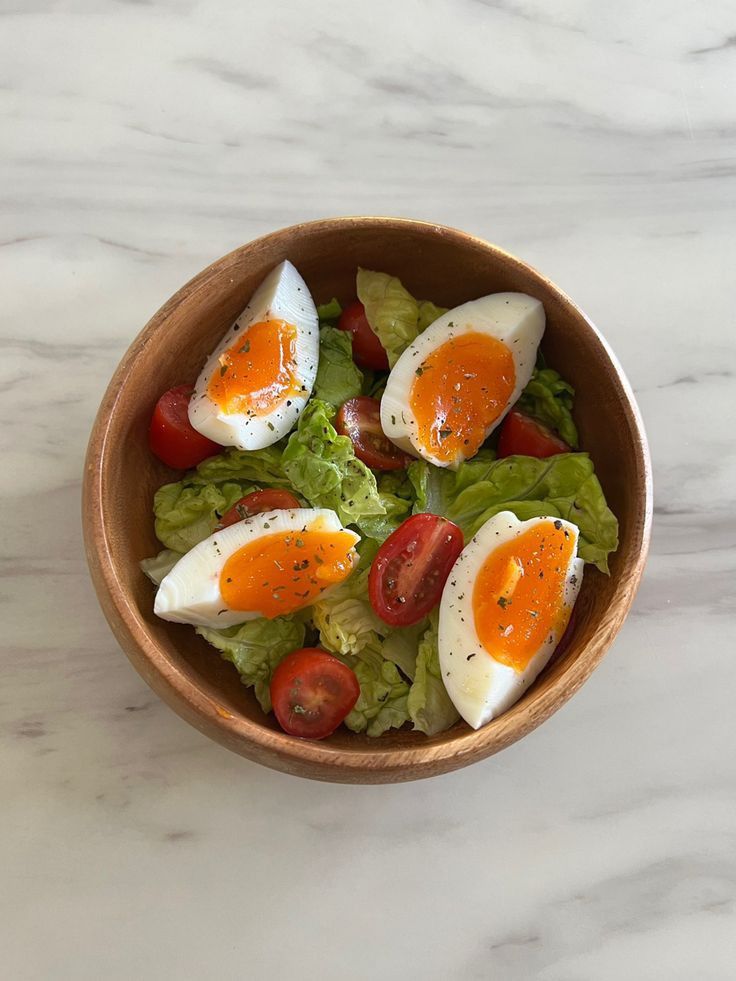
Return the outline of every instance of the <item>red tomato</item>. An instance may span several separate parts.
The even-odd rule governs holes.
[[[339,329],[350,332],[352,336],[354,361],[360,366],[377,370],[389,370],[389,365],[387,355],[377,336],[368,323],[363,305],[357,299],[344,309],[338,323]]]
[[[271,680],[270,691],[274,712],[281,727],[289,734],[305,738],[321,739],[331,734],[352,710],[360,694],[360,687],[355,673],[334,656],[319,648],[303,648],[288,654],[277,667]]]
[[[264,512],[283,509],[297,509],[303,507],[296,496],[286,490],[272,489],[266,489],[253,492],[243,497],[224,514],[220,521],[220,527],[226,527],[253,515]]]
[[[336,419],[335,426],[338,432],[349,437],[353,443],[356,456],[368,466],[380,470],[393,470],[405,468],[412,459],[396,447],[384,434],[380,422],[380,404],[377,399],[366,396],[360,396],[348,400],[341,406]]]
[[[193,390],[191,386],[183,385],[173,388],[163,394],[158,401],[154,410],[149,429],[149,445],[152,452],[165,464],[175,469],[188,469],[220,451],[222,447],[201,434],[192,427],[188,417],[188,407]]]
[[[437,604],[448,576],[463,547],[463,537],[461,529],[451,521],[439,516],[425,513],[415,515],[407,519],[387,538],[376,555],[369,574],[369,597],[372,607],[379,617],[391,626],[406,626],[418,622]]]
[[[498,458],[514,455],[524,455],[539,458],[544,458],[561,453],[570,452],[570,448],[562,439],[541,423],[517,410],[510,410],[501,427],[498,448]]]

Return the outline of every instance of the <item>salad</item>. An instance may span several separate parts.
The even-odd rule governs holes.
[[[168,466],[187,472],[155,492],[155,531],[163,549],[141,567],[157,587],[154,611],[165,619],[188,624],[234,666],[244,683],[290,735],[322,739],[341,725],[372,737],[407,724],[430,737],[463,720],[478,729],[520,698],[570,632],[572,610],[587,566],[608,573],[608,558],[618,545],[618,522],[608,507],[590,457],[580,447],[574,416],[574,389],[544,359],[539,348],[545,326],[544,306],[533,297],[517,293],[494,293],[448,310],[411,295],[396,276],[357,269],[355,297],[344,308],[336,298],[317,307],[297,269],[286,261],[269,274],[197,378],[161,394],[150,425],[150,449]]]

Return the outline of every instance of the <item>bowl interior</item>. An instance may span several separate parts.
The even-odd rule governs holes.
[[[416,223],[377,219],[315,223],[281,231],[235,251],[208,268],[167,303],[134,343],[116,375],[98,419],[99,454],[90,465],[99,467],[101,519],[105,543],[94,546],[108,565],[108,594],[107,611],[124,601],[149,654],[135,662],[155,688],[162,674],[186,679],[221,708],[222,718],[242,719],[265,729],[279,731],[272,717],[265,717],[251,692],[241,685],[236,671],[188,627],[167,623],[152,615],[153,587],[139,570],[138,562],[160,550],[153,531],[152,500],[156,488],[179,477],[152,457],[147,446],[147,426],[159,393],[174,385],[194,380],[206,358],[269,270],[284,258],[290,259],[305,277],[317,304],[336,296],[345,303],[354,297],[355,270],[359,265],[396,274],[413,294],[449,307],[486,293],[505,290],[529,292],[545,303],[547,326],[542,346],[546,359],[576,387],[575,415],[583,448],[591,454],[610,506],[620,520],[621,546],[612,558],[610,578],[588,566],[578,605],[574,638],[566,653],[549,666],[519,703],[483,731],[489,752],[516,739],[548,714],[551,696],[559,704],[583,682],[619,626],[637,582],[629,581],[645,547],[647,516],[646,453],[627,389],[604,344],[582,315],[550,282],[508,255],[459,232]],[[405,730],[388,732],[378,741],[339,731],[320,746],[368,754],[457,742],[458,752],[472,733],[463,722],[433,739]],[[117,634],[130,654],[130,640],[113,621]]]

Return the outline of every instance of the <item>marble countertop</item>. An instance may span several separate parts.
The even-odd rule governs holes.
[[[735,414],[736,14],[732,4],[501,0],[243,3],[185,0],[5,0],[0,3],[0,436],[3,464],[0,551],[3,660],[0,759],[3,975],[11,979],[342,978],[581,981],[731,979],[736,971],[736,769],[734,747]],[[657,503],[651,559],[634,610],[608,656],[579,694],[540,729],[500,755],[460,772],[413,785],[352,788],[311,783],[256,767],[209,742],[156,699],[119,651],[96,603],[84,563],[78,514],[84,444],[106,382],[134,334],[168,296],[207,262],[260,233],[304,219],[349,213],[406,215],[451,224],[497,242],[542,269],[586,309],[616,350],[636,390],[652,445]]]

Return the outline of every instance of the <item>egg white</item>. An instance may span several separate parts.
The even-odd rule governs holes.
[[[261,449],[272,444],[290,432],[309,398],[316,378],[319,356],[318,316],[314,302],[304,280],[292,264],[285,260],[266,277],[232,327],[209,358],[197,380],[189,408],[189,419],[195,429],[219,444],[249,450]],[[278,404],[269,412],[256,416],[224,412],[209,396],[207,391],[210,380],[221,368],[219,357],[230,348],[249,325],[269,320],[282,320],[296,327],[294,375],[300,390],[289,396],[288,402]]]
[[[255,540],[278,533],[317,530],[324,532],[345,532],[353,536],[355,545],[360,541],[360,536],[342,526],[336,513],[328,509],[310,509],[276,510],[255,515],[215,532],[184,555],[162,581],[156,594],[154,612],[164,620],[215,628],[231,626],[262,616],[259,610],[244,611],[228,608],[220,590],[220,577],[227,560],[239,549]],[[353,558],[357,563],[357,552]]]
[[[416,369],[437,348],[452,338],[473,332],[485,334],[504,343],[512,354],[516,378],[515,386],[501,413],[485,433],[485,439],[499,425],[528,382],[534,369],[537,349],[545,328],[545,314],[542,302],[526,294],[507,292],[488,295],[465,303],[446,312],[421,333],[402,354],[391,371],[381,403],[381,423],[384,433],[404,451],[438,466],[454,469],[466,458],[461,455],[451,462],[436,459],[417,439],[418,426],[410,405],[410,392],[416,377]]]
[[[473,592],[479,571],[493,550],[525,532],[537,523],[562,519],[538,518],[520,522],[512,512],[503,511],[486,522],[464,549],[451,572],[444,589],[440,606],[438,638],[439,658],[442,678],[450,698],[460,714],[476,730],[505,711],[519,699],[546,665],[560,640],[563,631],[552,629],[522,672],[495,660],[483,645],[476,630],[473,609]],[[567,521],[562,521],[563,526],[573,538],[576,546],[566,570],[563,603],[572,609],[580,589],[583,576],[583,561],[577,557],[578,527]]]

